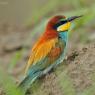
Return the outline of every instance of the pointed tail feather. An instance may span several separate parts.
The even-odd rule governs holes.
[[[23,79],[25,80],[22,80],[20,84],[17,86],[20,88],[24,91],[26,92],[30,87],[35,80],[39,77],[41,76],[41,72],[37,72],[31,75],[32,74],[30,74]]]

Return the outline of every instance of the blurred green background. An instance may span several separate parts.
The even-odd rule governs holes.
[[[0,95],[13,95],[13,93],[17,93],[14,95],[23,95],[22,92],[16,90],[16,82],[20,81],[23,78],[25,65],[27,62],[31,49],[31,48],[35,42],[44,31],[46,25],[48,21],[52,16],[57,15],[64,15],[68,17],[76,15],[84,15],[82,18],[73,22],[71,28],[69,32],[69,41],[68,46],[67,57],[72,54],[72,52],[76,50],[78,52],[83,48],[84,48],[90,44],[91,45],[95,44],[95,0],[0,0],[0,65],[1,63],[0,70],[0,86],[1,90],[0,91],[2,92]],[[58,94],[57,93],[47,89],[47,91],[42,91],[38,89],[39,85],[40,85],[41,81],[39,81],[32,87],[34,95],[42,95],[42,93],[46,95],[93,95],[95,94],[94,90],[95,86],[88,87],[88,89],[87,90],[85,86],[81,91],[82,85],[79,84],[79,89],[75,89],[75,86],[73,89],[74,84],[73,82],[72,84],[73,77],[72,80],[69,76],[65,76],[67,75],[67,71],[63,70],[63,68],[67,68],[66,66],[64,67],[64,65],[61,69],[60,66],[56,72],[58,75],[59,73],[59,84],[58,89],[57,89],[60,93]],[[65,77],[60,77],[60,73],[59,72],[62,68],[62,72],[66,72],[62,75]],[[63,92],[60,91],[60,84],[62,89]],[[48,80],[45,80],[46,85],[49,80]],[[95,62],[93,57],[92,57],[93,63]],[[85,65],[85,69],[91,69],[89,68],[91,67],[87,68]],[[80,81],[83,79],[79,78],[78,80]],[[48,92],[52,92],[52,94],[46,93]],[[91,83],[95,84],[95,81]],[[76,82],[75,82],[76,85],[78,83]],[[37,88],[38,94],[36,91]],[[73,68],[72,66],[69,68]],[[81,69],[79,69],[80,71],[81,73]],[[62,94],[64,92],[66,94]],[[94,67],[93,72],[95,69]],[[86,80],[85,80],[85,81],[89,82]],[[82,91],[83,93],[80,92]]]

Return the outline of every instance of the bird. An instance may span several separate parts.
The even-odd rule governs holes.
[[[45,30],[45,31],[42,35],[37,41],[34,45],[31,51],[29,59],[26,65],[25,75],[24,79],[20,82],[19,87],[23,88],[25,91],[32,85],[34,81],[44,75],[45,75],[54,68],[55,68],[60,64],[63,62],[65,56],[68,40],[68,30],[70,29],[71,23],[74,20],[78,18],[82,17],[82,15],[78,16],[72,16],[68,18],[67,18],[63,15],[57,15],[53,17],[47,22],[47,24]]]

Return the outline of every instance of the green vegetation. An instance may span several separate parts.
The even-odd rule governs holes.
[[[19,89],[17,87],[13,80],[8,74],[8,73],[4,71],[6,70],[3,70],[0,66],[0,86],[2,86],[2,88],[3,88],[6,95],[23,95],[23,91],[22,91]]]

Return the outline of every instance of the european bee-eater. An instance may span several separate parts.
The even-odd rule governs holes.
[[[64,16],[59,15],[57,16],[53,16],[55,17],[51,18],[47,24],[45,31],[43,34],[33,47],[30,56],[29,60],[26,67],[26,75],[24,79],[20,84],[19,86],[26,90],[27,89],[28,89],[33,82],[38,78],[47,73],[53,68],[54,68],[64,60],[68,38],[68,31],[70,27],[71,23],[71,21],[76,20],[74,19],[78,18],[82,16],[75,16],[68,18],[67,18]]]

